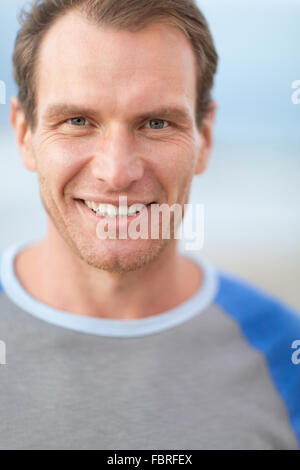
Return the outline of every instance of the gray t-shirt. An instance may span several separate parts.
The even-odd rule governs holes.
[[[194,296],[173,310],[140,320],[110,320],[80,316],[54,309],[36,300],[25,291],[14,273],[14,258],[20,246],[9,247],[1,256],[0,332],[0,449],[102,449],[106,450],[177,449],[300,449],[300,353],[295,346],[300,338],[300,314],[280,301],[246,282],[216,268],[197,254],[190,254],[200,265],[204,273],[204,283]]]

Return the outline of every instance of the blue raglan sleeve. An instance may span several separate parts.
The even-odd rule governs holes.
[[[297,437],[300,449],[300,312],[290,307],[280,300],[249,283],[224,273],[220,273],[220,287],[216,301],[238,324],[243,334],[250,345],[260,351],[264,356],[274,385],[284,402],[288,412],[291,425]]]

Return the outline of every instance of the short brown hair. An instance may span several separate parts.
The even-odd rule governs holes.
[[[80,9],[88,19],[100,25],[105,25],[131,31],[136,31],[156,22],[169,22],[181,29],[190,41],[196,57],[198,70],[197,85],[196,120],[199,128],[210,108],[211,100],[211,91],[217,66],[218,58],[211,33],[204,17],[193,0],[34,0],[28,10],[22,9],[19,19],[21,26],[16,39],[13,59],[15,80],[18,86],[18,94],[19,102],[23,107],[27,121],[31,127],[35,128],[36,120],[35,85],[35,68],[39,47],[45,34],[57,19],[71,9]]]

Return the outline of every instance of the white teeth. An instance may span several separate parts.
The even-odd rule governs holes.
[[[94,209],[93,208],[94,203],[89,201],[85,201],[85,203],[90,209]]]
[[[138,203],[134,204],[129,207],[125,206],[115,206],[111,204],[103,204],[90,201],[83,201],[86,205],[100,216],[111,217],[113,218],[118,216],[121,217],[130,216],[134,215],[138,212],[140,212],[146,207],[144,204]]]
[[[136,203],[138,204],[133,204],[133,205],[129,207],[128,212],[129,215],[133,215],[137,212],[141,212],[146,206],[144,204]]]
[[[95,203],[95,213],[96,211],[98,215],[104,216],[115,217],[117,214],[117,210],[114,206],[107,204],[99,204]]]
[[[107,209],[109,216],[114,217],[116,217],[118,213],[118,208],[116,206],[112,205],[107,205]]]
[[[118,211],[118,215],[121,216],[127,216],[128,214],[128,210],[127,206],[119,206]]]

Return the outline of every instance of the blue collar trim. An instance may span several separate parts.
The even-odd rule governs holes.
[[[161,332],[181,324],[192,318],[200,313],[210,305],[216,297],[218,289],[218,278],[217,273],[214,267],[195,252],[186,252],[185,254],[196,262],[202,270],[203,274],[203,282],[200,288],[192,297],[175,308],[167,311],[163,313],[140,319],[134,320],[120,320],[96,318],[71,313],[53,308],[48,305],[37,300],[26,291],[21,284],[15,273],[14,266],[14,261],[16,256],[20,250],[30,243],[21,243],[8,248],[3,252],[1,262],[1,272],[0,277],[2,281],[4,290],[8,297],[23,310],[39,319],[60,327],[70,329],[74,331],[101,336],[126,338],[127,337],[138,337]]]

